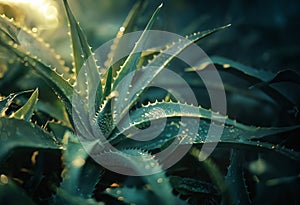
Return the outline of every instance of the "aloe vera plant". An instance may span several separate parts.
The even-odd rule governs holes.
[[[267,171],[268,164],[264,164],[264,169],[261,174],[256,174],[257,168],[245,167],[247,155],[245,150],[273,155],[299,165],[300,153],[267,140],[266,137],[277,135],[298,129],[299,125],[295,124],[283,127],[262,127],[244,124],[207,108],[178,101],[166,93],[165,100],[158,96],[155,102],[148,99],[150,83],[173,62],[175,58],[196,42],[218,31],[225,29],[228,25],[186,36],[187,41],[178,41],[171,44],[163,45],[154,52],[147,50],[140,52],[147,40],[147,31],[151,30],[163,5],[157,7],[130,52],[123,61],[114,62],[117,50],[123,48],[120,44],[122,36],[131,31],[143,5],[140,1],[135,4],[115,38],[109,54],[104,56],[106,68],[99,66],[97,56],[88,43],[88,39],[73,14],[67,0],[63,0],[69,26],[72,51],[73,68],[69,68],[47,43],[28,29],[5,16],[0,17],[0,44],[2,49],[8,52],[29,71],[33,71],[39,75],[54,92],[62,104],[54,105],[54,109],[60,107],[61,113],[47,111],[47,102],[38,101],[39,90],[12,93],[0,100],[0,128],[1,132],[0,157],[0,191],[1,203],[17,194],[20,198],[11,200],[15,205],[25,201],[29,204],[197,204],[242,204],[259,203],[260,197],[248,192],[246,173],[253,176],[258,190],[269,180],[259,181]],[[284,72],[277,74],[269,73],[250,68],[221,57],[214,57],[210,60],[202,59],[196,67],[185,69],[187,73],[200,70],[206,71],[209,64],[218,64],[243,77],[256,89],[260,89],[274,100],[281,100],[290,108],[296,105],[269,85],[276,82],[295,79],[286,78]],[[177,141],[179,147],[192,146],[191,151],[173,167],[166,169],[157,156],[167,147]],[[221,165],[229,168],[225,170],[219,170],[217,163],[199,150],[204,146],[213,147],[217,144],[216,153],[224,149],[227,157],[221,159],[227,162]],[[162,120],[166,120],[166,124],[156,138],[148,141],[135,140],[142,130],[147,129],[150,124],[159,125]],[[208,131],[212,123],[222,128],[223,132],[219,139],[209,136]],[[106,168],[118,165],[134,175],[125,177]],[[150,132],[143,132],[143,137],[150,137],[157,128],[154,126]],[[11,164],[16,156],[22,159],[19,165]],[[281,176],[270,182],[285,183]],[[298,180],[299,174],[290,178],[292,184]],[[233,88],[225,84],[225,91],[234,92]],[[190,132],[183,127],[194,127],[197,132]],[[208,174],[205,179],[203,173],[198,174],[199,170]],[[97,163],[96,157],[102,158],[101,163]],[[27,101],[26,93],[32,93]],[[118,102],[116,107],[111,106],[113,102]],[[129,81],[121,81],[130,76]],[[101,135],[106,141],[99,140]],[[47,164],[47,159],[54,166]],[[185,118],[185,124],[180,121]],[[90,150],[86,145],[87,140]]]

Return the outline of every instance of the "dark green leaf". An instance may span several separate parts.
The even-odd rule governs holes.
[[[0,117],[0,137],[1,135],[0,142],[1,140],[0,147],[0,160],[4,160],[5,156],[13,149],[19,147],[31,147],[37,149],[62,149],[62,147],[58,141],[51,134],[46,132],[37,126],[29,122],[22,120],[12,118]]]

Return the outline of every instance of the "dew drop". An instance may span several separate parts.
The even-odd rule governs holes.
[[[157,181],[157,183],[162,183],[163,182],[163,178],[158,178]]]

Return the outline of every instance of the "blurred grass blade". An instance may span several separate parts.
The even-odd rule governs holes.
[[[31,121],[30,120],[32,116],[38,100],[38,89],[36,89],[32,94],[28,101],[19,109],[10,116],[11,117],[18,119],[23,119],[27,121]]]
[[[234,149],[231,150],[230,164],[228,168],[227,173],[225,177],[225,181],[228,187],[230,194],[232,198],[233,204],[238,205],[249,205],[250,203],[250,199],[245,180],[244,171],[244,167],[243,169],[244,163],[244,154],[242,150]]]

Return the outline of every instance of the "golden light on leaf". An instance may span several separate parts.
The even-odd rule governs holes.
[[[0,182],[3,184],[7,184],[8,182],[8,177],[6,175],[2,174],[0,176]]]
[[[72,161],[72,164],[77,167],[80,167],[84,165],[85,164],[85,160],[83,158],[79,157],[78,157]]]
[[[8,15],[4,9],[4,15],[5,14],[16,19],[23,19],[18,16],[24,16],[27,23],[32,24],[32,23],[36,25],[34,33],[35,32],[39,31],[36,29],[48,29],[57,27],[58,23],[59,23],[58,18],[58,13],[57,6],[55,1],[45,0],[0,0],[0,8],[2,4],[3,5],[6,5],[18,12],[8,11],[10,12]],[[3,12],[3,11],[0,10],[0,12]],[[20,22],[23,23],[25,22]]]

